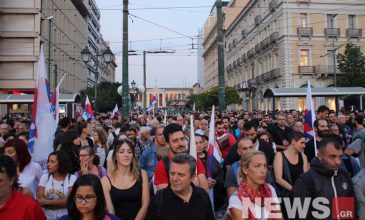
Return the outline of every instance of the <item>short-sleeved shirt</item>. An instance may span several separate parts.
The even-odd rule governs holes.
[[[43,174],[40,181],[39,186],[41,186],[45,188],[44,195],[47,200],[57,200],[67,198],[69,191],[69,187],[72,187],[74,183],[76,180],[76,176],[74,175],[67,175],[63,181],[59,181],[54,179],[52,175],[47,174]],[[44,208],[45,213],[48,220],[61,218],[60,217],[67,214],[67,210],[66,208],[56,209],[50,209]]]
[[[29,189],[32,193],[34,197],[35,198],[36,198],[36,194],[37,192],[38,186],[40,179],[43,174],[43,171],[39,164],[34,162],[30,162],[29,164],[25,166],[23,170],[20,174],[18,178],[18,182],[20,187]]]
[[[241,210],[244,208],[242,203],[238,196],[237,191],[230,197],[228,206],[227,210],[229,214],[230,213],[230,209],[233,208],[239,209]],[[265,217],[266,216],[261,216],[261,212],[262,214],[264,211],[266,215],[268,214],[264,207],[261,208],[261,207],[254,205],[254,208],[256,215],[254,215],[258,218],[255,219],[259,219],[264,220],[269,218]],[[277,199],[277,195],[275,189],[269,184],[270,189],[272,194],[273,202],[270,204],[274,205],[273,203],[279,204],[278,205],[277,210],[280,210],[279,200]],[[260,218],[259,218],[260,216],[262,217]],[[248,210],[248,207],[247,208]],[[262,210],[263,209],[265,210]]]
[[[46,220],[45,214],[40,206],[35,200],[28,196],[23,195],[15,190],[16,189],[13,189],[13,193],[9,199],[0,210],[0,219],[4,220],[7,219],[16,220],[20,219],[35,220]]]
[[[169,182],[169,176],[166,171],[165,164],[164,166],[163,160],[161,160],[157,163],[156,167],[154,179],[154,183],[155,185],[164,184],[168,184]],[[197,174],[205,174],[206,172],[203,164],[199,157],[197,160]],[[171,160],[172,156],[168,155],[169,160]]]

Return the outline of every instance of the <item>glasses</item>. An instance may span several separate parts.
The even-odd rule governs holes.
[[[83,199],[86,203],[90,203],[93,202],[96,197],[97,196],[89,194],[84,197],[80,195],[76,195],[74,200],[75,200],[76,203],[82,203]]]

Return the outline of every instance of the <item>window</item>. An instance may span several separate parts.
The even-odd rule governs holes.
[[[300,66],[309,66],[309,50],[300,50]]]
[[[336,15],[331,14],[327,14],[327,28],[334,28],[334,16]]]
[[[356,15],[348,15],[349,27],[349,29],[355,29],[356,27]]]
[[[307,27],[308,25],[307,17],[308,17],[306,13],[300,13],[300,22],[299,26],[302,27]]]

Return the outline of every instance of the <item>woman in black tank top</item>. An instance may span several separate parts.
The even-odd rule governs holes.
[[[106,176],[101,180],[103,187],[107,208],[109,212],[114,214],[124,220],[143,220],[146,215],[150,199],[147,173],[143,170],[138,170],[138,163],[135,157],[134,147],[129,140],[119,141],[115,148],[112,156],[114,167],[110,174]]]
[[[275,156],[274,163],[274,167],[275,179],[277,184],[277,188],[281,188],[285,191],[290,192],[297,178],[304,172],[308,171],[309,167],[306,155],[302,153],[304,151],[306,138],[303,133],[293,131],[290,135],[289,144],[290,142],[288,149],[282,152],[278,152]]]

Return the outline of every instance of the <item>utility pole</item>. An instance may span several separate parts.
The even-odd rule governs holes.
[[[335,36],[332,36],[332,45],[333,59],[334,83],[334,87],[337,88],[337,73],[336,56],[336,51],[334,41]],[[335,30],[334,27],[334,18],[338,15],[336,14],[332,14],[331,20],[333,35]],[[336,113],[340,112],[339,111],[338,98],[338,96],[335,97],[335,101]]]
[[[129,115],[129,95],[128,74],[128,12],[128,0],[123,0],[123,45],[122,52],[123,54],[122,67],[122,113],[123,117],[128,117]]]
[[[57,64],[55,64],[54,73],[54,88],[58,87],[57,86],[57,82],[58,78],[57,73]]]
[[[218,62],[218,80],[219,92],[218,90],[219,96],[219,111],[222,112],[225,110],[225,89],[224,68],[224,52],[223,31],[223,17],[222,6],[222,2],[221,0],[217,0],[216,2],[217,12],[217,32]]]
[[[49,81],[49,85],[52,85],[50,84],[51,80],[50,78],[51,72],[51,50],[52,38],[51,40],[52,34],[51,35],[52,31],[52,22],[53,16],[49,16],[51,17],[47,17],[46,20],[48,20],[49,24],[48,32],[49,30],[48,37],[48,72],[47,77]]]
[[[146,79],[146,51],[143,51],[143,85],[145,89],[144,91],[143,100],[143,110],[146,110],[147,94]]]

